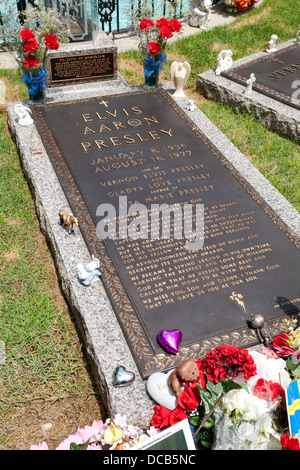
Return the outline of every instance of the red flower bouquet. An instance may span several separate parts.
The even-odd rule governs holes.
[[[172,38],[174,34],[179,32],[182,27],[181,23],[175,19],[168,20],[165,18],[160,18],[155,25],[151,19],[141,19],[139,28],[140,38],[139,49],[144,61],[144,65],[145,83],[150,86],[153,86],[157,84],[158,77],[161,72],[163,63],[165,62],[167,57],[165,51],[166,44],[168,39]]]
[[[238,375],[242,374],[245,380],[247,380],[256,374],[256,366],[254,361],[248,351],[242,348],[238,348],[234,346],[222,345],[206,354],[203,364],[207,374],[208,380],[217,383],[221,380],[228,378],[235,379]]]
[[[260,0],[234,0],[231,2],[230,0],[230,5],[231,7],[233,2],[234,6],[234,7],[241,11],[247,10],[248,9],[253,5],[259,1]],[[228,3],[227,0],[225,0],[225,5],[229,4]]]

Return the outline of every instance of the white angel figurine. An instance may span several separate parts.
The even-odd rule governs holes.
[[[230,50],[222,50],[218,55],[217,59],[217,63],[216,72],[215,70],[216,75],[220,75],[221,73],[222,72],[227,70],[231,68],[233,62],[232,57],[232,51]]]
[[[265,50],[267,53],[271,53],[276,51],[276,41],[279,39],[277,35],[273,34],[270,39],[270,40],[266,45]]]
[[[183,89],[186,84],[190,74],[191,70],[190,64],[187,62],[178,62],[176,61],[172,63],[171,68],[171,77],[176,90],[173,96],[176,97],[185,97],[185,92],[184,94]]]
[[[27,107],[21,104],[16,104],[15,107],[15,112],[18,119],[18,124],[24,126],[30,125],[33,123],[33,119],[31,117],[32,112],[31,112],[30,108]]]
[[[208,22],[210,21],[211,17],[212,0],[200,0],[199,8],[197,7],[193,8],[189,21],[189,25],[193,27],[198,27],[202,30],[204,30],[208,28]]]

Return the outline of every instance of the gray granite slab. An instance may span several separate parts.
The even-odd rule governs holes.
[[[202,73],[197,76],[196,85],[197,91],[207,98],[220,101],[224,104],[240,112],[246,112],[254,116],[269,129],[287,138],[300,142],[300,114],[299,110],[277,100],[253,90],[251,94],[244,94],[245,86],[235,82],[225,77],[216,75],[214,69]],[[268,53],[261,51],[233,62],[232,69],[248,63],[259,58],[263,57]],[[277,46],[277,50],[279,51],[294,44],[296,39],[293,39]]]
[[[112,417],[117,413],[126,414],[130,423],[147,427],[149,426],[155,404],[146,392],[146,384],[141,378],[100,279],[96,279],[88,288],[78,283],[76,264],[90,262],[90,256],[79,228],[75,228],[75,233],[71,236],[59,225],[58,212],[61,208],[69,209],[66,198],[44,147],[41,155],[33,155],[30,150],[30,136],[37,133],[34,124],[27,127],[20,126],[17,122],[14,108],[16,103],[9,103],[7,107],[10,132],[15,141],[19,152],[23,170],[31,188],[41,229],[47,239],[54,258],[62,290],[77,321],[93,371],[96,383],[102,398],[108,416]],[[300,215],[288,202],[217,128],[198,108],[194,111],[189,111],[189,99],[185,97],[174,99],[200,130],[205,133],[217,148],[225,155],[228,160],[249,182],[288,226],[296,236],[300,237]],[[49,89],[48,94],[49,102],[56,102],[104,96],[142,90],[143,87],[130,87],[120,75],[116,81],[103,82]],[[117,388],[113,386],[112,377],[114,369],[122,364],[126,369],[135,373],[136,379],[129,387]],[[162,86],[171,95],[175,92],[172,82],[167,82]]]

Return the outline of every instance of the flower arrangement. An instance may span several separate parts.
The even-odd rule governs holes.
[[[28,85],[28,89],[31,99],[39,99],[47,85],[47,72],[44,68],[46,56],[49,49],[54,50],[58,50],[60,42],[68,42],[68,27],[66,22],[66,18],[60,17],[58,11],[54,8],[45,8],[39,0],[35,8],[28,8],[23,14],[23,20],[20,24],[16,9],[14,0],[8,0],[7,5],[7,14],[3,15],[2,24],[0,27],[0,40],[5,44],[5,48],[14,56],[23,75],[22,80]]]
[[[294,435],[292,440],[282,437],[282,432],[289,428],[285,406],[285,393],[282,385],[287,386],[295,377],[284,360],[268,348],[263,348],[262,352],[251,351],[233,346],[223,345],[208,352],[203,359],[197,359],[199,377],[197,381],[186,385],[177,400],[177,405],[172,411],[161,405],[154,406],[154,414],[151,420],[151,425],[160,430],[188,418],[195,440],[201,447],[217,450],[270,449],[298,449],[299,441]],[[289,336],[294,338],[298,335],[298,330],[292,330]]]
[[[167,57],[165,50],[168,39],[172,38],[174,34],[180,32],[182,25],[176,18],[170,20],[170,21],[165,18],[159,18],[154,25],[152,19],[141,19],[139,27],[140,38],[139,49],[144,60],[144,68],[146,84],[151,85],[151,79],[155,78],[154,83],[156,83],[158,76],[161,72],[163,63],[166,61]]]
[[[104,422],[101,420],[93,422],[91,426],[86,426],[83,428],[78,428],[76,432],[67,437],[55,450],[126,450],[142,442],[155,435],[158,431],[152,427],[148,430],[144,431],[137,426],[128,425],[126,415],[116,414],[114,419],[109,418]],[[32,445],[30,450],[49,450],[48,444],[44,441],[36,445]]]
[[[293,362],[300,367],[299,346],[300,327],[296,328],[293,321],[288,323],[284,331],[274,339],[274,344],[267,348],[262,348],[260,352],[223,344],[211,350],[203,357],[196,361],[199,375],[196,381],[186,383],[181,394],[177,398],[177,406],[171,411],[160,404],[154,405],[150,428],[146,431],[136,426],[128,425],[125,416],[118,415],[113,419],[109,419],[104,422],[98,421],[72,434],[59,445],[57,450],[125,450],[157,434],[163,429],[174,425],[183,420],[188,419],[194,439],[198,446],[214,450],[300,450],[300,433],[292,436],[288,434],[289,425],[286,409],[285,388],[298,377],[298,368],[289,368],[286,357],[286,347],[293,352],[292,357],[298,360]],[[37,445],[32,445],[31,449],[48,450],[48,445],[43,442]],[[275,350],[280,345],[279,353]],[[281,355],[282,350],[285,356]]]
[[[256,3],[260,2],[258,1],[260,0],[225,0],[225,4],[229,9],[231,8],[235,8],[237,12],[239,9],[240,11],[244,11],[248,9]]]

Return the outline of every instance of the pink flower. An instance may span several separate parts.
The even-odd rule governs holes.
[[[32,445],[30,448],[30,450],[49,450],[47,443],[43,441],[44,442],[37,444],[39,445]]]
[[[277,359],[279,357],[276,353],[276,352],[267,347],[264,347],[262,351],[262,355],[263,354],[267,357],[271,359]]]
[[[87,448],[87,450],[102,450],[102,446],[98,444],[94,443],[90,444]]]

